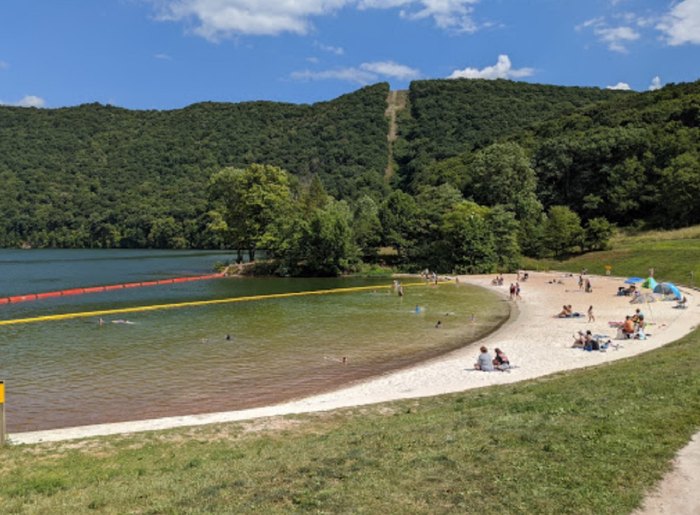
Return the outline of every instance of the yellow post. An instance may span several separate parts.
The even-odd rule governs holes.
[[[4,445],[6,441],[5,422],[5,396],[4,381],[0,380],[0,446]]]

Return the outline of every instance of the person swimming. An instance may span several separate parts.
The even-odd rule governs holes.
[[[124,319],[116,319],[111,321],[113,322],[111,323],[118,324],[124,324],[133,325],[134,323],[134,322]]]

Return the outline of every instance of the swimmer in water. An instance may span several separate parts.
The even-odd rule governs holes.
[[[230,334],[228,334],[225,336],[225,340],[230,341],[232,339]]]

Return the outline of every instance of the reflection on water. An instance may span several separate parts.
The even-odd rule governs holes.
[[[0,378],[6,381],[8,431],[21,431],[173,415],[229,410],[257,406],[324,390],[442,353],[488,332],[507,315],[509,305],[484,290],[461,285],[407,287],[403,299],[391,293],[387,279],[223,279],[28,303],[23,306],[0,306],[1,318],[211,298],[223,298],[286,291],[305,291],[376,283],[375,290],[319,296],[308,296],[128,314],[97,320],[91,318],[0,327]],[[123,265],[119,256],[101,261],[108,279],[102,285],[127,280],[112,272]],[[161,278],[174,276],[185,267],[169,256],[169,266],[160,262]],[[222,256],[210,256],[191,268],[192,274],[209,272],[211,263]],[[130,256],[129,273],[139,273],[140,261]],[[130,320],[131,324],[113,323],[117,318]],[[477,323],[469,322],[474,313]]]

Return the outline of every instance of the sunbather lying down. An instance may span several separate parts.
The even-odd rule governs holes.
[[[571,305],[565,305],[561,308],[563,309],[554,317],[563,318],[573,318],[582,317],[583,315],[584,314],[578,312],[574,312]]]

